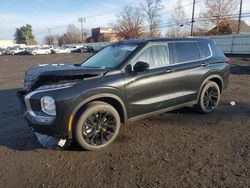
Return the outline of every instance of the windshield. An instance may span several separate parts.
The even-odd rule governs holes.
[[[120,44],[118,45],[112,45],[108,46],[96,54],[91,57],[87,60],[80,66],[84,67],[95,68],[100,68],[104,69],[109,68],[114,68],[121,64],[137,47],[137,45],[131,44]]]

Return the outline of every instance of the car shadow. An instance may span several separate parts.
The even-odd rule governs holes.
[[[39,149],[43,149],[43,148],[40,144],[31,130],[27,125],[23,117],[23,114],[19,106],[19,102],[18,98],[16,94],[18,90],[21,90],[17,88],[16,89],[12,89],[0,90],[0,130],[1,128],[0,135],[0,146],[6,147],[12,150],[23,151],[27,151]]]
[[[38,149],[47,149],[40,144],[34,133],[31,129],[26,123],[23,117],[23,113],[19,105],[19,100],[17,96],[17,92],[21,89],[17,88],[16,89],[12,89],[0,90],[0,130],[1,128],[0,135],[0,147],[6,147],[9,149],[17,151],[34,151]],[[85,151],[76,143],[72,141],[71,146],[63,150],[70,151]]]
[[[194,109],[190,107],[187,107],[157,115],[158,116],[153,116],[147,119],[150,119],[151,123],[156,124],[160,124],[164,126],[171,125],[178,127],[193,126],[191,127],[201,128],[205,126],[213,126],[217,125],[221,122],[228,122],[228,121],[232,122],[239,123],[239,119],[241,119],[245,121],[244,118],[250,116],[250,104],[248,103],[237,103],[236,105],[232,106],[229,101],[221,101],[219,105],[216,110],[210,113],[206,114],[202,114],[198,112]]]
[[[230,73],[233,74],[237,74],[242,75],[242,74],[246,75],[250,75],[250,66],[246,66],[236,65],[232,65],[230,69]]]
[[[165,113],[179,114],[177,113],[190,114],[199,114],[199,112],[195,111],[194,108],[190,107],[185,107],[183,108],[182,108],[174,110],[173,110]]]

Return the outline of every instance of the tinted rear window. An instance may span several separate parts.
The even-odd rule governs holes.
[[[195,42],[175,42],[177,43],[173,43],[173,47],[176,55],[175,63],[179,63],[183,62],[199,60],[200,59],[200,55],[199,51]]]
[[[224,53],[223,53],[219,47],[217,47],[213,42],[211,43],[210,44],[211,48],[214,56],[220,56],[225,57]]]
[[[204,58],[206,58],[210,56],[211,56],[211,51],[207,42],[199,42],[198,44],[204,56]]]

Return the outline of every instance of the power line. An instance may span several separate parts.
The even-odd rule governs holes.
[[[176,8],[172,8],[166,11],[161,13],[161,15],[164,14],[169,13],[176,9],[179,9],[187,7],[193,4],[194,3],[190,3]],[[198,2],[200,2],[199,0]]]
[[[199,22],[202,21],[210,21],[217,20],[217,18],[213,17],[197,17],[195,18],[194,16],[194,20],[199,21]],[[163,28],[175,26],[177,22],[165,22],[167,23],[158,24],[160,25],[154,27]],[[221,19],[232,18],[230,19],[237,18],[238,18],[238,14],[228,14],[230,15],[226,15]],[[187,19],[178,20],[178,23],[189,24],[190,24],[190,18],[185,18]],[[250,17],[250,13],[242,13],[242,18],[246,18]],[[148,29],[151,26],[142,26],[141,29],[144,30]]]
[[[119,10],[121,10],[121,8],[117,8],[107,11],[97,14],[95,14],[88,16],[84,17],[85,19],[89,18],[98,17],[109,14],[115,12]]]
[[[80,17],[80,18],[85,19],[85,23],[87,19],[91,18],[98,17],[112,13],[122,9],[124,7],[120,7],[118,8],[112,9],[108,11],[103,12],[98,14],[89,15],[89,16]],[[49,27],[54,30],[58,29],[63,28],[76,21],[75,19],[73,20],[72,20],[66,24],[61,25],[52,27]],[[174,10],[176,8],[172,8],[167,11],[163,13],[160,13],[162,14],[160,15],[165,14]],[[194,3],[190,3],[185,5],[184,5],[178,8],[184,8],[193,4]],[[37,33],[37,35],[45,33],[46,32],[45,30],[42,32]],[[202,1],[198,1],[196,2],[200,2]],[[79,23],[79,18],[78,21]]]
[[[193,30],[193,25],[195,21],[208,21],[209,19],[212,20],[217,20],[214,18],[208,18],[202,17],[195,18],[194,15],[195,9],[195,5],[201,6],[198,4],[203,1],[201,1],[193,0],[193,3],[191,3],[178,7],[179,9],[182,8],[187,7],[191,5],[193,5],[192,18],[182,19],[184,20],[179,20],[178,23],[181,22],[182,22],[185,24],[189,24],[191,23],[191,30]],[[115,8],[117,9],[114,9],[97,14],[89,15],[90,16],[80,17],[80,18],[82,21],[79,21],[79,19],[78,20],[81,24],[81,28],[82,38],[83,36],[83,22],[85,23],[87,19],[102,16],[108,14],[109,14],[118,10],[120,10],[120,8]],[[174,22],[171,22],[159,24],[159,26],[164,27],[165,27],[164,25],[171,23],[170,25],[176,25],[177,21]],[[68,25],[64,24],[64,25],[52,27],[49,28],[55,30],[61,28],[62,28]],[[168,12],[160,13],[162,14],[160,15],[165,14],[175,9],[176,8],[172,8],[167,11]],[[37,35],[45,33],[46,32],[45,30],[43,31],[35,34]],[[239,14],[231,14],[230,16],[231,19],[233,15],[237,15],[238,18]],[[76,21],[76,18],[69,23],[69,24]],[[241,18],[246,16],[243,15],[246,13],[240,15]],[[225,19],[227,15],[224,15],[224,17]],[[235,18],[234,16],[233,18]],[[190,21],[191,19],[191,22]]]

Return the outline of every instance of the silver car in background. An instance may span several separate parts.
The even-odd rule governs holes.
[[[47,55],[51,53],[51,51],[49,47],[45,47],[43,48],[32,48],[28,50],[28,54],[35,55]]]
[[[67,54],[71,53],[71,50],[68,48],[52,48],[51,51],[52,53],[57,54]]]

